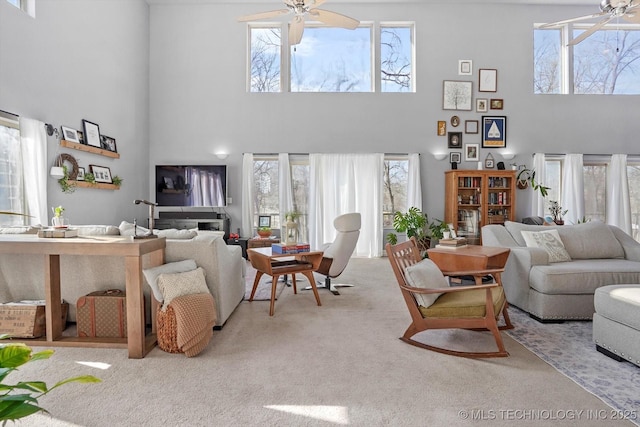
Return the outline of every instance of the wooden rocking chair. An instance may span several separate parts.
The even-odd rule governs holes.
[[[490,274],[494,275],[498,283],[434,288],[413,287],[407,284],[406,268],[423,261],[415,239],[413,237],[408,241],[395,245],[386,244],[387,254],[412,319],[411,324],[400,339],[415,346],[450,355],[475,358],[486,357],[505,357],[509,355],[505,348],[500,334],[500,330],[513,328],[507,312],[507,301],[499,278],[504,269],[494,269],[478,271],[450,272],[446,273],[451,276],[470,275],[476,277],[476,283],[481,282],[478,278]],[[462,329],[492,331],[498,350],[493,352],[464,352],[437,347],[414,340],[413,336],[420,332],[432,329]],[[441,294],[430,307],[425,307],[419,303],[415,296],[420,294]],[[444,275],[435,267],[434,281],[443,280]],[[497,321],[501,311],[505,322],[505,326],[499,326]],[[431,263],[430,259],[424,262]]]

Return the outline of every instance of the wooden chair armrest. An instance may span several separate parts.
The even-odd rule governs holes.
[[[431,289],[423,288],[418,288],[406,285],[400,285],[401,288],[411,292],[420,294],[443,293],[458,292],[471,290],[486,289],[497,287],[500,285],[496,283],[481,285],[461,286],[457,286],[442,288],[435,288]]]

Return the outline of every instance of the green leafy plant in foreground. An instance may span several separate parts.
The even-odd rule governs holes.
[[[102,380],[90,375],[77,376],[60,381],[49,389],[44,381],[35,381],[19,382],[13,385],[5,383],[7,376],[21,366],[32,361],[47,359],[53,354],[53,350],[46,350],[34,353],[29,346],[19,343],[10,343],[8,344],[0,344],[0,420],[4,426],[9,420],[14,421],[41,411],[47,413],[45,409],[38,406],[38,398],[63,385],[71,382],[88,383],[96,383]],[[6,339],[8,335],[2,334],[0,339]]]

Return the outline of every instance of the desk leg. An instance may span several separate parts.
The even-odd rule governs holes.
[[[62,336],[61,305],[60,274],[60,255],[44,255],[45,269],[45,294],[46,312],[45,316],[46,324],[46,340],[50,342],[58,339]]]
[[[129,358],[143,358],[145,354],[145,321],[144,300],[142,288],[143,279],[142,272],[142,260],[140,256],[126,256],[125,261],[126,287],[127,337]]]

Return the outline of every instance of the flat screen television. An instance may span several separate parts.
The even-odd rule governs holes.
[[[173,207],[221,207],[226,206],[227,184],[227,170],[226,165],[156,165],[156,174],[155,178],[156,190],[156,202],[158,206]]]

